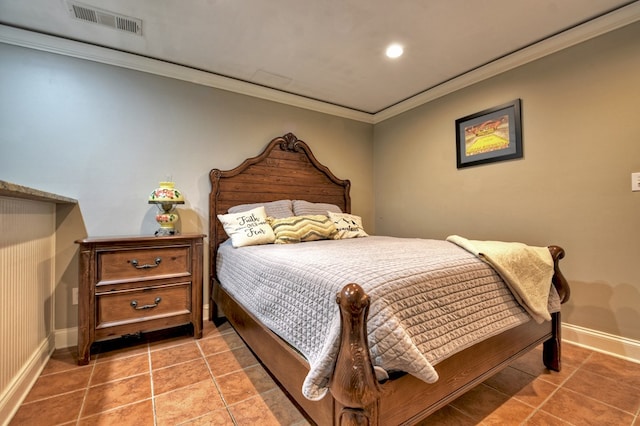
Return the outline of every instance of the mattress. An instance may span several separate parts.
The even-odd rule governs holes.
[[[310,370],[304,382],[302,392],[305,397],[312,400],[322,399],[327,391],[338,348],[340,329],[339,308],[335,301],[336,294],[348,283],[356,283],[362,286],[371,301],[367,326],[371,358],[376,369],[389,373],[399,371],[408,373],[428,383],[436,382],[438,376],[434,366],[447,357],[480,341],[531,320],[500,277],[489,265],[453,243],[439,240],[371,236],[364,238],[314,241],[296,244],[251,246],[234,249],[228,240],[218,248],[217,276],[221,286],[249,312],[298,351],[309,362]],[[549,311],[554,312],[560,309],[559,297],[550,282]]]

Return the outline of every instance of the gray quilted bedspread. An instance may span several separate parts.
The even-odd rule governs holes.
[[[228,241],[221,246],[218,253],[217,274],[222,286],[264,324],[298,350],[310,363],[310,371],[303,385],[303,395],[312,400],[321,399],[326,393],[338,346],[340,323],[335,297],[344,285],[352,282],[361,285],[371,299],[368,323],[368,340],[374,365],[388,371],[405,371],[430,384],[439,378],[433,366],[449,356],[482,340],[532,319],[517,302],[498,274],[488,265],[463,249],[448,241],[371,236],[366,238],[316,241],[297,244],[253,246],[234,249]],[[549,303],[551,312],[559,310],[560,303],[556,293],[552,290]]]

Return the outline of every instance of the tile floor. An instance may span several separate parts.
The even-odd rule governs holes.
[[[77,366],[75,348],[56,351],[13,419],[10,425],[197,425],[304,425],[309,424],[260,365],[232,328],[226,323],[218,327],[206,321],[204,337],[198,341],[184,334],[131,342],[106,351],[97,350],[88,366]],[[540,348],[519,359],[507,368],[423,421],[421,425],[640,425],[640,365],[566,344],[563,348],[563,369],[561,373],[549,372],[542,365]]]

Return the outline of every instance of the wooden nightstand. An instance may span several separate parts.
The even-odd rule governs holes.
[[[119,237],[89,238],[76,241],[80,246],[79,262],[78,321],[78,364],[88,364],[91,346],[94,342],[192,323],[194,338],[201,338],[203,322],[202,302],[203,271],[203,234],[185,234],[165,237]]]

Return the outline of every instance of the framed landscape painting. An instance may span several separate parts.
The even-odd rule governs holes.
[[[457,168],[461,168],[522,157],[521,99],[517,99],[511,102],[470,115],[456,120],[456,134]]]

